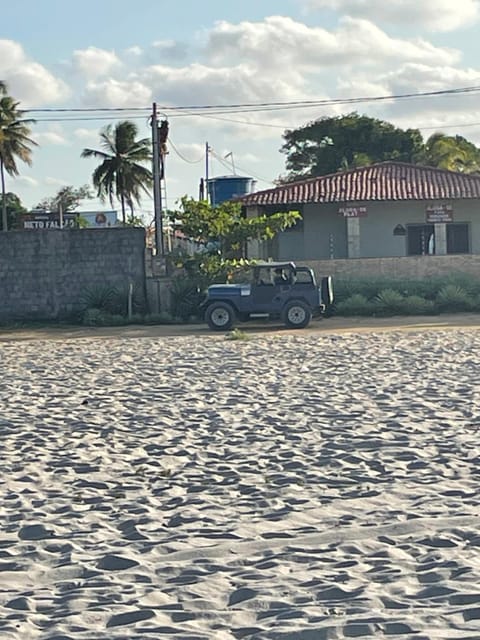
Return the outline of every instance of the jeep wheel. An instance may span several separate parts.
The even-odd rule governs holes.
[[[307,304],[300,300],[288,302],[283,311],[282,318],[284,323],[288,328],[297,329],[305,328],[310,322],[312,315],[311,309]]]
[[[210,305],[206,310],[205,319],[211,329],[217,331],[228,330],[233,326],[235,319],[235,313],[233,308],[228,303],[222,302],[217,302]]]

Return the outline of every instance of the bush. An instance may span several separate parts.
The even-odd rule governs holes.
[[[434,301],[425,299],[420,296],[416,295],[411,295],[404,298],[403,302],[404,312],[409,315],[430,315],[435,313],[436,309]]]
[[[82,320],[83,324],[87,326],[103,326],[105,322],[105,316],[104,312],[100,309],[96,308],[87,308],[84,313]]]
[[[404,297],[397,291],[393,289],[384,289],[376,297],[374,301],[377,311],[382,315],[393,315],[405,313]]]
[[[184,322],[188,320],[193,316],[197,317],[201,315],[200,305],[203,301],[205,296],[200,287],[194,280],[187,276],[178,276],[172,280],[171,292],[171,312],[172,316],[178,318]]]
[[[466,290],[459,286],[454,284],[448,284],[440,289],[436,299],[436,303],[439,309],[444,312],[452,312],[450,313],[472,310],[475,304],[475,299]]]
[[[128,316],[129,285],[119,288],[112,287],[107,285],[95,285],[85,290],[80,297],[84,310],[89,309],[98,309],[106,314]],[[140,288],[134,285],[132,297],[132,313],[137,314],[143,310],[143,298]]]
[[[337,315],[348,316],[365,316],[374,315],[375,308],[373,304],[367,300],[365,296],[361,294],[355,294],[351,296],[335,305],[335,310]]]
[[[104,285],[96,285],[87,289],[81,294],[80,299],[86,310],[96,310],[110,312],[115,303],[115,299],[118,294],[115,288]]]

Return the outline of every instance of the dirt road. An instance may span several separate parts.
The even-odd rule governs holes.
[[[437,316],[426,316],[379,318],[342,318],[338,317],[313,321],[309,327],[300,331],[288,330],[279,324],[270,322],[260,322],[241,324],[240,328],[248,334],[279,334],[296,333],[301,334],[385,331],[413,331],[433,329],[444,329],[467,328],[480,329],[480,314],[445,314]],[[225,332],[213,333],[203,324],[191,325],[157,325],[153,326],[135,325],[116,327],[49,326],[41,328],[9,329],[0,329],[0,341],[43,340],[59,340],[83,338],[104,338],[108,337],[137,338],[152,337],[165,338],[175,336],[211,336],[224,337]]]

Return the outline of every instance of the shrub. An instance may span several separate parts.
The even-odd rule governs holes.
[[[390,315],[401,314],[405,312],[404,298],[401,293],[393,289],[384,289],[375,297],[374,303],[379,313],[383,315]]]
[[[80,297],[82,303],[85,309],[98,309],[110,315],[119,315],[128,316],[128,304],[130,287],[129,285],[119,288],[106,285],[95,285],[85,290]],[[132,296],[132,312],[139,314],[143,309],[143,298],[140,287],[134,285]]]
[[[403,302],[404,312],[409,315],[427,315],[434,314],[436,310],[434,301],[425,299],[420,296],[416,295],[411,295],[404,298]]]
[[[112,307],[115,303],[115,299],[118,294],[115,288],[105,285],[96,285],[87,289],[81,294],[80,299],[83,305],[86,310],[93,309],[104,311],[106,312],[111,311]]]
[[[83,324],[87,326],[103,326],[105,323],[105,313],[101,309],[95,308],[87,308],[84,313],[82,320]]]
[[[360,294],[355,294],[338,303],[335,307],[337,315],[349,316],[353,316],[357,315],[360,316],[373,315],[375,310],[374,305],[370,303],[364,295]]]
[[[204,294],[196,282],[190,278],[185,276],[180,276],[173,279],[170,292],[171,296],[171,315],[178,318],[182,321],[186,321],[193,316],[198,316],[201,314],[200,305],[204,299]]]
[[[474,298],[466,290],[459,286],[454,284],[448,284],[439,290],[436,300],[436,304],[441,311],[458,312],[472,310],[474,303]]]

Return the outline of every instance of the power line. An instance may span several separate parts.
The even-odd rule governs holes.
[[[246,173],[250,176],[261,182],[268,184],[275,185],[273,181],[265,179],[253,174],[252,172],[238,165],[237,164],[237,168]],[[224,159],[212,149],[210,151],[217,161],[221,163],[225,167],[230,170],[232,169]]]
[[[480,92],[480,86],[472,86],[458,88],[423,92],[387,95],[313,100],[281,101],[271,102],[220,104],[168,106],[159,104],[160,109],[165,112],[198,111],[212,111],[216,109],[215,113],[255,112],[267,110],[277,110],[347,104],[354,104],[364,102],[372,102],[444,96]],[[83,113],[116,112],[150,112],[150,107],[98,107],[94,108],[35,108],[27,110],[32,113],[58,113],[79,112]]]
[[[188,159],[184,156],[182,154],[176,147],[171,139],[171,137],[169,137],[168,142],[176,154],[180,158],[187,163],[192,164],[197,164],[203,161],[204,157],[203,156],[198,159],[193,161]]]

